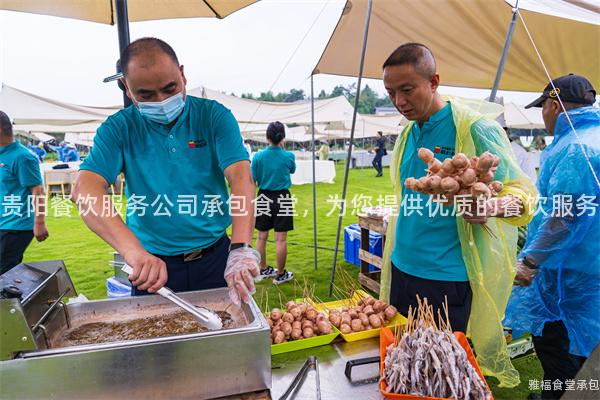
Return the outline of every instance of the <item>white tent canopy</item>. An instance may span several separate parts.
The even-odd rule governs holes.
[[[95,132],[102,122],[99,121],[85,123],[69,125],[57,125],[35,124],[13,124],[13,130],[17,132],[34,132],[57,133],[64,133],[71,132],[75,133],[88,132]]]
[[[69,133],[71,132],[65,134],[65,142],[84,146],[91,147],[93,146],[93,142],[95,134],[95,132]]]
[[[290,103],[267,102],[241,98],[225,94],[206,88],[202,87],[186,91],[190,95],[216,100],[231,110],[239,123],[256,123],[267,124],[273,121],[278,121],[288,124],[311,124],[311,106],[310,101],[302,101]],[[352,118],[353,108],[345,97],[341,96],[333,98],[314,101],[315,116],[315,123],[329,123],[335,121],[344,121]],[[245,131],[244,125],[239,124]]]
[[[545,127],[541,112],[541,108],[535,108],[525,109],[523,106],[512,103],[506,103],[504,106],[504,116],[507,127],[521,129],[544,129]]]
[[[312,141],[312,135],[309,127],[305,126],[297,126],[295,127],[286,127],[285,131],[286,133],[285,142],[308,142]],[[267,143],[266,134],[266,125],[265,130],[259,131],[250,132],[246,132],[243,136],[251,139],[258,142]],[[318,140],[322,139],[327,136],[323,134],[317,134],[315,131],[315,139]]]
[[[102,121],[119,110],[119,107],[89,107],[71,104],[39,96],[2,84],[2,89],[0,92],[0,108],[18,125],[28,124],[68,126],[76,124],[88,123],[92,121]]]

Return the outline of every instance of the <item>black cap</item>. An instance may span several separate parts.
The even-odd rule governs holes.
[[[525,108],[538,107],[542,107],[543,102],[548,98],[554,98],[560,97],[561,101],[566,102],[592,105],[595,101],[596,92],[589,80],[582,76],[573,74],[569,74],[557,78],[552,81],[553,85],[550,83],[546,86],[541,96],[525,107]]]

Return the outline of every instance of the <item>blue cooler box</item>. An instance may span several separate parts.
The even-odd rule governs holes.
[[[111,277],[106,280],[107,290],[107,294],[108,298],[116,298],[127,297],[131,296],[131,285],[128,285],[120,281],[115,277]]]
[[[360,266],[359,250],[361,246],[361,229],[359,224],[353,224],[344,228],[344,259],[349,263]],[[369,251],[370,253],[381,257],[383,253],[383,235],[374,231],[369,231]],[[369,264],[369,271],[372,272],[380,270],[375,266]]]

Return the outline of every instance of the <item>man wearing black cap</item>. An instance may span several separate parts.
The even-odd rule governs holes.
[[[600,109],[591,106],[595,101],[596,92],[589,81],[581,76],[570,74],[558,78],[549,83],[540,97],[526,107],[542,107],[542,113],[547,132],[554,134],[554,140],[543,152],[537,185],[542,201],[539,211],[530,224],[526,243],[519,257],[515,285],[523,286],[514,288],[507,310],[505,324],[513,329],[513,335],[518,336],[525,332],[531,332],[535,349],[544,370],[544,381],[552,383],[542,387],[542,399],[558,399],[569,386],[573,386],[575,376],[585,360],[600,341],[600,231],[600,215],[598,205],[600,194]]]

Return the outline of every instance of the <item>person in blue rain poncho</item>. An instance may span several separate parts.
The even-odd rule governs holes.
[[[60,162],[68,162],[79,161],[80,157],[75,146],[67,143],[63,141],[57,146],[50,146],[51,149],[57,152],[58,156]]]
[[[27,146],[30,151],[38,158],[39,162],[43,163],[45,157],[47,153],[44,147],[43,143],[40,142],[37,146],[29,145]]]
[[[80,159],[77,149],[74,145],[70,144],[66,144],[65,148],[63,152],[63,162],[70,162],[79,161]]]
[[[529,227],[526,243],[519,257],[515,287],[507,308],[505,325],[512,328],[515,338],[527,332],[532,334],[535,349],[544,370],[544,380],[559,381],[561,385],[552,385],[553,389],[564,389],[566,380],[573,379],[585,360],[600,341],[600,213],[597,206],[600,196],[600,109],[592,107],[596,93],[589,81],[584,77],[571,74],[553,80],[538,99],[526,107],[541,107],[546,129],[554,134],[554,141],[542,152],[540,172],[537,183],[540,196],[540,206]],[[542,390],[542,399],[559,399],[564,390]]]

